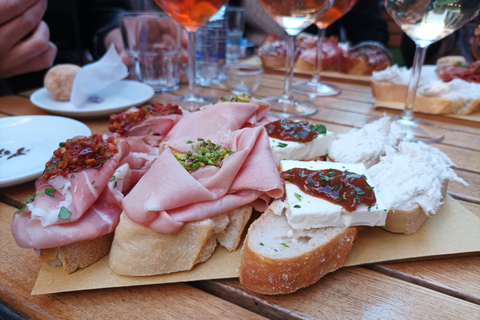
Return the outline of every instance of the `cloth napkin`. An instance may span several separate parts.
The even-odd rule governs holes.
[[[111,84],[117,81],[124,79],[129,74],[127,66],[123,62],[120,56],[112,43],[106,54],[97,61],[83,66],[74,79],[71,96],[70,100],[74,107],[79,108],[84,107],[89,101],[98,100],[97,93]]]

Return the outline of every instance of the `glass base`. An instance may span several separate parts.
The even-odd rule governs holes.
[[[337,95],[341,93],[340,89],[334,86],[324,84],[321,82],[309,80],[311,81],[296,81],[292,83],[292,91],[297,93],[306,95],[323,96],[332,96]]]
[[[219,99],[213,97],[196,95],[190,94],[185,94],[187,95],[175,96],[167,99],[166,102],[168,103],[177,104],[184,109],[191,112],[198,111],[200,107],[210,104],[217,101]]]
[[[416,119],[410,120],[399,118],[397,118],[394,123],[398,126],[403,134],[405,139],[409,141],[421,141],[427,143],[431,143],[438,142],[443,140],[444,136],[443,132],[434,126],[428,123],[421,120]]]
[[[298,100],[281,97],[270,97],[261,99],[268,102],[271,104],[271,108],[268,114],[282,118],[299,117],[304,117],[312,115],[318,112],[318,109],[314,105],[307,101]]]

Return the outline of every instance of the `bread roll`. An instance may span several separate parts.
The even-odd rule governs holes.
[[[77,74],[81,68],[79,66],[71,64],[60,64],[51,68],[47,73],[44,79],[44,86],[47,90],[52,98],[59,101],[69,101],[72,90],[74,80]]]

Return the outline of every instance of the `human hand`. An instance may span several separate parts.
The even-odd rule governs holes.
[[[45,12],[47,5],[47,0],[0,0],[0,78],[4,78],[25,73],[41,70],[51,66],[56,55],[57,49],[55,45],[49,41],[50,34],[47,24],[41,20]]]

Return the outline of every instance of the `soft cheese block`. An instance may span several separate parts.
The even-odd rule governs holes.
[[[317,228],[329,226],[384,226],[386,220],[388,209],[382,200],[375,193],[376,203],[370,206],[359,202],[354,212],[350,212],[339,205],[308,194],[292,183],[285,179],[285,184],[286,198],[285,202],[286,208],[286,214],[289,224],[295,229],[304,229]],[[295,168],[301,168],[311,170],[317,170],[334,169],[354,173],[365,176],[370,188],[375,187],[373,182],[366,173],[366,167],[362,164],[353,164],[337,163],[318,161],[302,161],[284,160],[280,162],[282,172]]]
[[[325,135],[320,134],[310,142],[304,142],[288,141],[269,137],[270,144],[274,158],[274,159],[278,165],[281,160],[306,160],[327,154],[331,147],[334,137],[334,133],[328,130]]]

